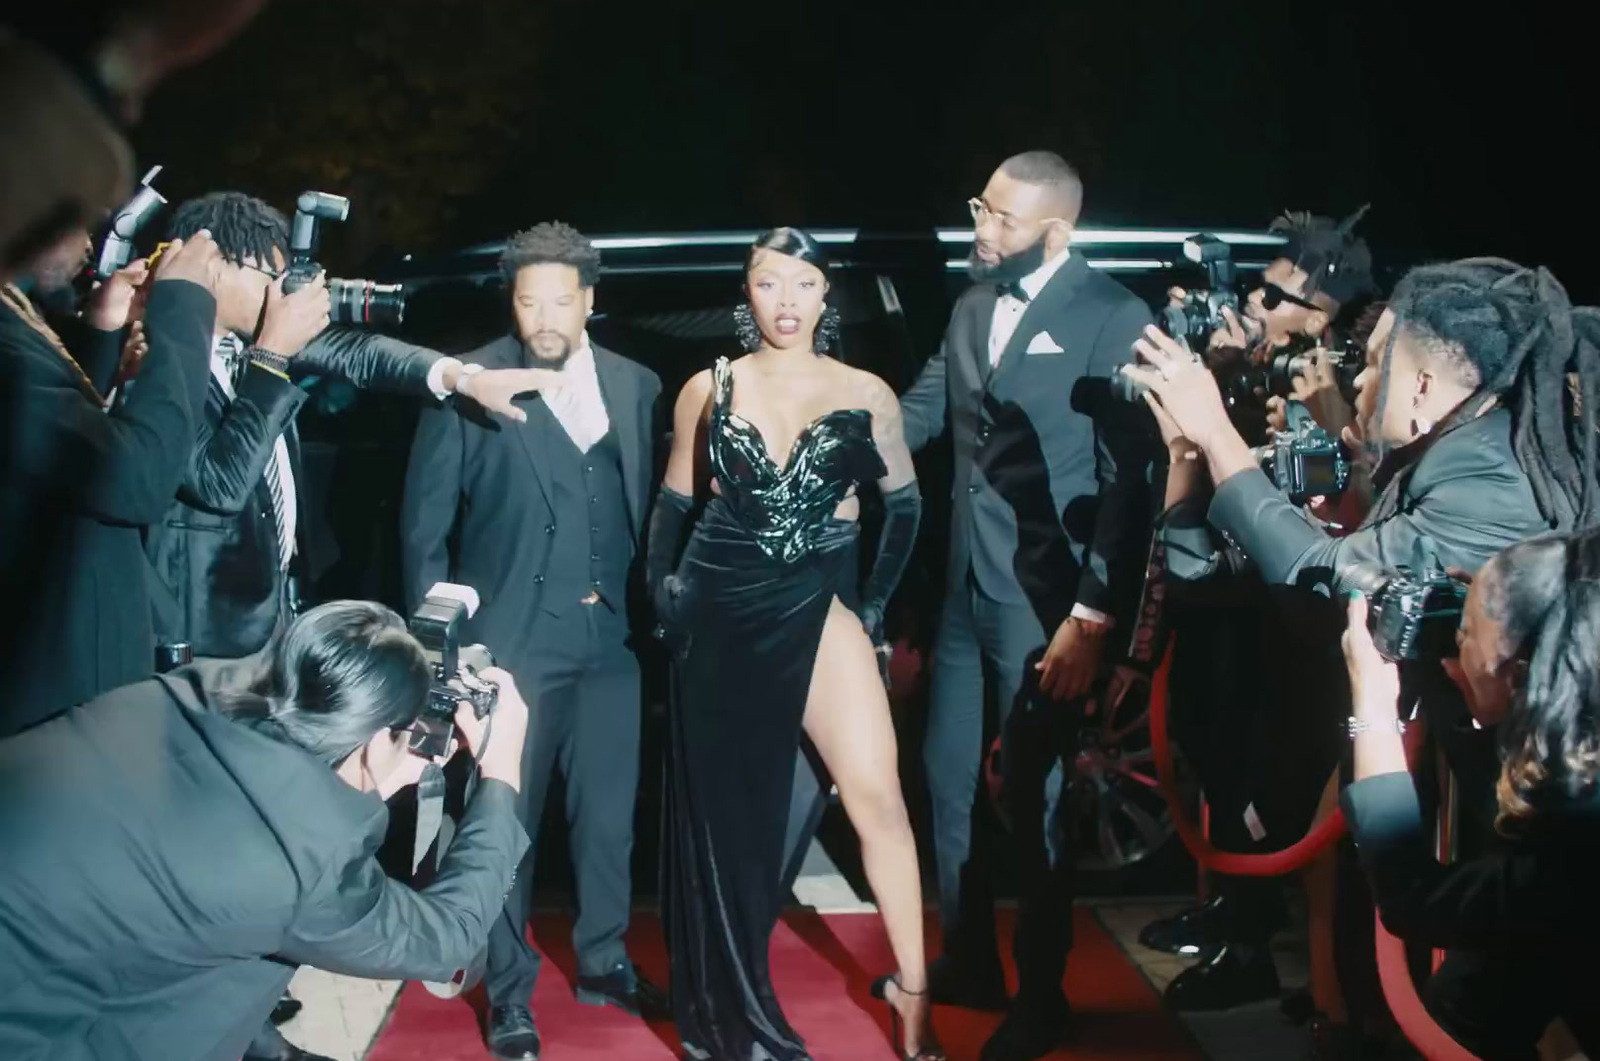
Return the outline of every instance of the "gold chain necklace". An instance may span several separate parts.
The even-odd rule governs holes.
[[[78,382],[87,395],[103,408],[105,403],[91,380],[52,328],[44,321],[25,294],[13,284],[7,283],[0,291],[0,300],[31,328],[51,345],[73,371]]]

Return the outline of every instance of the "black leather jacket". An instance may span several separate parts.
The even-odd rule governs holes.
[[[260,650],[271,635],[283,610],[285,592],[271,498],[263,473],[280,435],[286,437],[296,481],[300,481],[299,448],[293,422],[307,392],[293,382],[252,364],[240,381],[233,401],[211,380],[190,467],[164,519],[148,529],[145,548],[152,568],[151,592],[158,643],[188,642],[199,657],[237,658]],[[440,354],[383,335],[336,327],[327,329],[289,363],[293,379],[321,374],[346,379],[359,387],[429,397],[426,376]]]

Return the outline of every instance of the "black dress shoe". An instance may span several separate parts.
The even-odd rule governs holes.
[[[1019,1002],[1012,1007],[1005,1018],[983,1047],[979,1056],[980,1061],[1034,1061],[1056,1050],[1066,1042],[1071,1023],[1071,1009],[1063,999],[1058,1005],[1045,1007]]]
[[[1268,947],[1227,944],[1207,955],[1200,963],[1179,974],[1167,987],[1164,997],[1169,1008],[1182,1012],[1222,1010],[1277,997],[1280,989],[1276,970]]]
[[[997,961],[991,968],[978,971],[959,965],[948,955],[942,955],[929,964],[927,971],[929,996],[935,1004],[950,1005],[974,1010],[1000,1012],[1007,1009],[1009,1001],[1003,973]]]
[[[612,970],[602,976],[579,976],[577,984],[576,996],[579,1002],[593,1006],[612,1005],[634,1016],[649,1021],[671,1020],[672,1015],[666,994],[642,975],[636,967],[625,963],[618,963]]]
[[[504,1006],[491,1009],[485,1040],[486,1045],[492,1056],[502,1061],[539,1061],[541,1042],[531,1013],[527,1006]]]
[[[271,1023],[275,1026],[279,1026],[294,1018],[303,1009],[303,1004],[285,992],[275,1006],[270,1016]]]
[[[1220,894],[1201,905],[1149,923],[1141,931],[1138,938],[1140,944],[1150,949],[1178,955],[1192,956],[1221,945],[1226,938],[1225,913],[1226,901]]]

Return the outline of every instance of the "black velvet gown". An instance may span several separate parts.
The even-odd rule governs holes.
[[[802,720],[819,640],[834,596],[852,578],[856,523],[833,516],[853,486],[885,475],[867,410],[838,410],[818,418],[800,436],[784,467],[776,466],[755,427],[731,412],[732,371],[723,358],[714,368],[714,395],[709,427],[710,467],[721,491],[706,506],[679,562],[681,646],[674,669],[663,888],[675,1020],[688,1057],[724,1061],[796,1061],[807,1057],[804,1044],[782,1015],[770,982],[767,947],[785,898],[781,880],[785,826]]]

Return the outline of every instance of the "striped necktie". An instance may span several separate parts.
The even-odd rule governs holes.
[[[276,440],[263,474],[270,493],[275,527],[279,546],[279,570],[287,570],[295,546],[287,526],[284,488],[279,461],[280,448],[283,444],[282,435]],[[218,344],[218,353],[227,366],[235,395],[249,365],[249,359],[238,337],[229,332]]]

